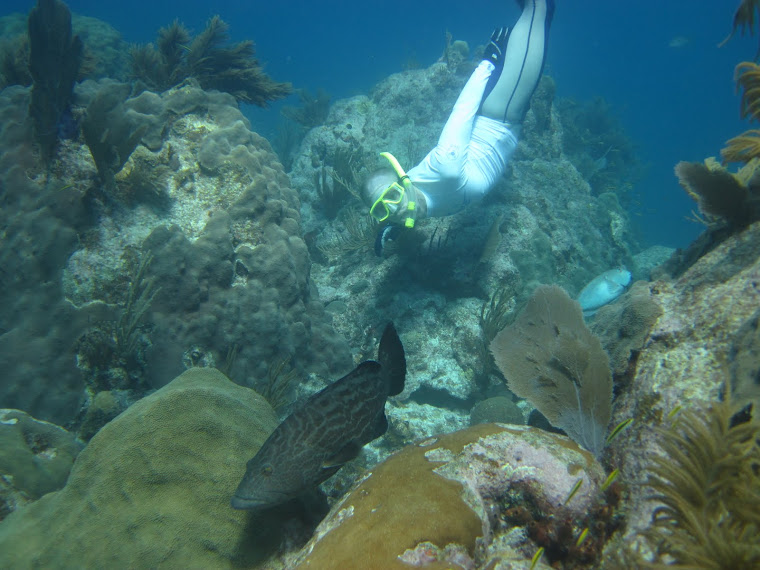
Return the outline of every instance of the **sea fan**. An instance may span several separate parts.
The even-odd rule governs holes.
[[[585,325],[580,305],[569,297],[564,290],[556,286],[539,286],[515,322],[496,335],[490,346],[495,362],[505,377],[510,388],[516,395],[528,399],[548,420],[552,425],[563,430],[577,443],[598,456],[603,449],[611,412],[612,380],[608,357],[598,340]]]
[[[732,31],[718,46],[722,46],[732,38],[737,29],[741,29],[741,33],[744,34],[745,30],[748,30],[750,35],[754,35],[756,18],[757,14],[760,14],[760,0],[742,0],[734,15]],[[760,45],[755,58],[760,54]]]

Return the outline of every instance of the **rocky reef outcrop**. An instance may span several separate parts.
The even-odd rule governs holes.
[[[468,65],[450,66],[441,61],[429,67],[395,74],[380,82],[369,94],[334,102],[324,124],[310,130],[301,143],[289,175],[302,200],[301,210],[306,239],[314,262],[312,274],[331,315],[335,326],[361,354],[368,354],[385,319],[392,315],[409,352],[420,356],[410,360],[404,406],[391,413],[391,429],[407,441],[444,429],[467,427],[471,406],[487,397],[504,395],[503,382],[490,364],[480,311],[495,294],[503,297],[505,314],[513,314],[539,284],[558,284],[573,295],[600,272],[624,265],[646,279],[649,267],[638,268],[634,255],[638,250],[623,204],[628,198],[625,184],[636,167],[627,138],[615,127],[605,105],[570,106],[556,99],[553,81],[545,77],[536,93],[522,129],[521,141],[506,174],[483,200],[450,217],[419,221],[414,229],[390,243],[381,258],[372,253],[376,227],[365,218],[366,208],[355,196],[366,173],[384,164],[379,152],[391,151],[406,169],[413,167],[435,144],[452,106],[472,67]],[[613,146],[616,150],[602,160],[601,153]]]
[[[4,327],[0,340],[0,360],[10,372],[0,391],[0,403],[64,425],[80,422],[80,412],[100,390],[135,391],[122,399],[122,408],[147,389],[159,387],[191,365],[227,365],[230,376],[243,385],[266,381],[269,368],[286,361],[295,372],[336,373],[350,364],[347,346],[326,320],[319,297],[310,280],[310,257],[301,235],[299,200],[266,140],[251,131],[233,97],[188,84],[160,95],[146,91],[129,97],[116,107],[120,120],[139,130],[141,142],[109,185],[100,180],[89,148],[78,138],[61,141],[54,165],[47,170],[37,161],[27,115],[29,89],[10,86],[0,96],[3,121],[2,176],[2,312]],[[75,113],[84,113],[99,94],[114,88],[112,80],[83,82],[75,91]],[[94,127],[109,133],[111,115],[105,114]],[[105,136],[92,139],[107,144]]]
[[[629,493],[627,529],[623,543],[636,546],[646,552],[648,547],[639,534],[651,524],[652,511],[658,505],[647,498],[652,493],[646,484],[651,472],[652,458],[661,454],[656,426],[669,427],[681,407],[702,415],[717,401],[730,396],[736,410],[751,402],[757,410],[760,396],[756,364],[747,365],[758,350],[756,330],[760,291],[760,224],[755,223],[729,237],[687,267],[670,264],[675,276],[660,270],[659,277],[647,286],[649,299],[663,311],[650,329],[641,347],[632,352],[626,372],[618,377],[621,381],[612,421],[612,425],[627,418],[633,418],[635,423],[615,440],[610,450],[610,461],[619,466]],[[640,286],[628,292],[622,302],[628,304],[645,289]]]

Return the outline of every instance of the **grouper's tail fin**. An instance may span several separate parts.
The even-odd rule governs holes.
[[[378,360],[382,367],[382,373],[386,379],[388,387],[388,393],[391,397],[403,392],[406,372],[406,360],[403,346],[391,321],[386,327],[381,338],[378,353]]]

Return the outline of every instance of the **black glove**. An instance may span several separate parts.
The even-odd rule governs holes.
[[[482,58],[489,61],[494,64],[494,66],[499,67],[503,64],[503,60],[507,37],[508,37],[508,28],[502,27],[494,30],[491,36],[489,44],[486,47]]]

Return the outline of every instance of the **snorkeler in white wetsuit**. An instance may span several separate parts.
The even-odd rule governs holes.
[[[554,0],[518,0],[522,7],[522,14],[511,30],[502,28],[495,31],[481,61],[462,90],[444,127],[435,148],[416,166],[406,173],[391,153],[381,153],[389,162],[392,168],[378,171],[370,175],[363,189],[364,199],[370,207],[370,214],[379,221],[400,223],[412,228],[416,220],[425,217],[450,215],[463,209],[466,205],[483,197],[504,173],[508,160],[516,148],[521,124],[542,73],[550,24],[554,9]]]

